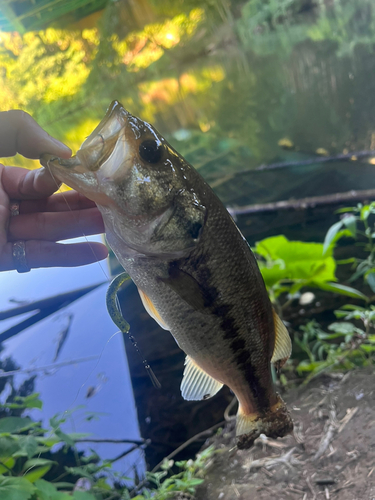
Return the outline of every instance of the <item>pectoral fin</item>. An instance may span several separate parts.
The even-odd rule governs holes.
[[[169,328],[161,317],[155,306],[151,300],[143,291],[138,288],[138,291],[144,306],[149,315],[165,330],[169,330]]]
[[[172,263],[169,269],[169,278],[161,278],[159,279],[171,288],[187,303],[194,309],[205,314],[210,314],[211,310],[210,306],[212,305],[213,299],[205,288],[200,285],[200,284],[193,276],[179,268],[177,263]]]
[[[278,369],[279,369],[283,366],[290,356],[292,350],[292,346],[290,337],[288,331],[280,318],[273,309],[273,315],[275,330],[275,344],[271,362],[275,363]]]
[[[206,373],[203,369],[200,368],[190,356],[186,356],[183,378],[181,385],[181,391],[182,395],[185,400],[200,400],[207,399],[213,396],[222,388],[223,384],[219,382]]]

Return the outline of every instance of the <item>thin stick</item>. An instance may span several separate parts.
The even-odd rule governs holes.
[[[349,203],[368,200],[375,199],[375,189],[368,190],[354,190],[346,192],[336,193],[327,195],[310,197],[294,200],[286,200],[270,203],[248,205],[236,208],[226,207],[232,216],[250,214],[263,213],[287,210],[304,210],[318,206],[326,206],[349,202]]]
[[[188,440],[176,449],[166,457],[158,464],[152,469],[151,473],[155,473],[161,466],[164,462],[169,460],[171,459],[188,446],[195,441],[205,436],[210,434],[216,430],[217,429],[225,425],[226,421],[225,420],[197,434]]]

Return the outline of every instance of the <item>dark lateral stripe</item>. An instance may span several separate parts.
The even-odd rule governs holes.
[[[267,389],[263,385],[259,376],[257,375],[251,362],[251,354],[248,350],[244,349],[235,354],[235,360],[237,364],[240,371],[241,371],[249,385],[251,391],[257,404],[258,410],[262,411],[268,409],[270,405],[269,396]]]

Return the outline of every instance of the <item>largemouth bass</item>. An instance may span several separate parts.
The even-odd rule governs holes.
[[[292,431],[293,425],[285,404],[272,386],[271,361],[281,367],[290,356],[291,342],[286,328],[273,309],[252,251],[224,206],[198,172],[168,144],[166,140],[149,124],[133,116],[115,100],[100,124],[84,142],[75,156],[66,161],[46,154],[41,162],[59,179],[94,201],[103,215],[107,240],[122,265],[137,286],[145,308],[161,327],[171,332],[179,346],[187,354],[181,387],[182,396],[188,400],[202,400],[214,396],[225,383],[233,391],[239,401],[236,428],[238,448],[248,448],[261,433],[271,437],[280,437]]]

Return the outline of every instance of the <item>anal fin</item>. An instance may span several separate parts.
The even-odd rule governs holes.
[[[222,388],[223,384],[213,378],[209,375],[201,368],[200,368],[190,356],[186,356],[183,378],[181,385],[181,391],[182,395],[185,400],[200,400],[207,399],[213,396]]]
[[[138,288],[138,291],[144,306],[149,315],[165,330],[169,330],[169,328],[161,317],[155,306],[151,300],[143,291]]]
[[[275,310],[273,310],[273,316],[275,331],[275,344],[273,354],[270,362],[276,363],[278,369],[283,366],[290,356],[292,349],[292,345],[288,330],[287,329]]]

